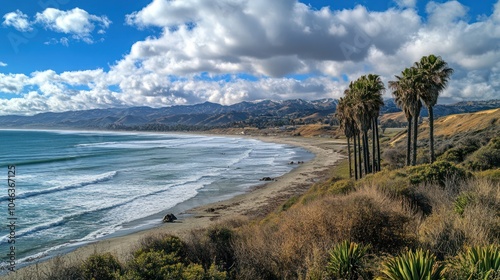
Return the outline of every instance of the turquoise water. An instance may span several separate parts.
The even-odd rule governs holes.
[[[165,134],[47,131],[0,130],[1,147],[0,164],[4,184],[0,185],[0,218],[4,224],[8,224],[8,165],[15,165],[15,216],[16,220],[15,237],[16,267],[22,266],[28,262],[52,256],[74,247],[102,238],[159,225],[163,214],[227,198],[243,192],[260,183],[259,179],[266,176],[277,177],[290,171],[295,166],[286,164],[291,161],[310,160],[313,155],[300,148],[248,139],[205,136]],[[9,247],[9,227],[1,227],[0,252],[4,266],[8,260]]]

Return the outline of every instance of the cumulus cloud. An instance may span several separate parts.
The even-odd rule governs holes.
[[[105,16],[98,16],[90,14],[86,11],[79,8],[75,8],[71,10],[65,11],[53,8],[47,8],[42,13],[38,13],[35,15],[36,23],[42,24],[45,28],[59,33],[70,34],[74,38],[89,43],[93,43],[92,33],[97,28],[100,30],[96,31],[102,35],[112,22]]]
[[[22,74],[6,74],[0,73],[0,92],[15,94],[16,94],[20,93],[27,84],[28,77],[26,75]]]
[[[142,59],[146,67],[153,67],[168,73],[194,73],[201,71],[220,73],[231,71],[247,71],[263,75],[277,77],[291,73],[315,71],[317,61],[361,61],[367,56],[370,46],[376,46],[391,54],[412,36],[420,20],[417,14],[410,10],[402,12],[391,10],[382,13],[368,12],[364,6],[358,6],[351,10],[333,11],[327,8],[316,11],[301,3],[281,0],[271,1],[236,1],[230,0],[218,1],[216,5],[203,0],[193,1],[178,1],[156,0],[142,10],[127,16],[127,22],[141,27],[152,26],[164,28],[164,34],[158,38],[152,38],[136,43],[132,48],[130,55],[131,59]],[[400,28],[394,29],[395,24]]]
[[[376,12],[359,5],[351,9],[335,10],[327,7],[317,10],[296,1],[284,0],[222,0],[215,3],[208,1],[153,0],[148,6],[127,16],[125,22],[138,28],[152,27],[162,29],[160,34],[135,43],[124,57],[111,66],[109,72],[102,69],[57,73],[50,70],[35,72],[28,76],[11,74],[0,76],[0,92],[18,94],[16,98],[0,101],[12,113],[33,113],[42,110],[56,111],[145,105],[155,107],[179,104],[191,104],[206,101],[229,104],[246,100],[302,98],[306,99],[339,98],[350,81],[368,73],[380,74],[385,83],[425,55],[432,53],[440,56],[456,70],[449,85],[440,98],[446,102],[498,98],[500,83],[500,1],[495,5],[492,13],[474,21],[469,21],[468,8],[456,1],[428,3],[425,11],[417,13],[414,0],[397,0],[398,7]],[[85,37],[95,31],[97,24],[105,31],[106,24],[81,11],[64,11],[54,10],[44,14],[50,28],[58,32]],[[383,97],[392,97],[388,90]]]
[[[1,61],[0,62],[0,67],[4,67],[8,66],[8,64]]]
[[[19,10],[16,10],[16,11],[8,13],[3,16],[4,22],[3,20],[3,25],[6,26],[10,26],[21,32],[29,32],[33,30],[33,29],[29,20],[28,16]]]
[[[399,7],[404,8],[415,8],[416,4],[416,0],[395,0],[396,3]]]

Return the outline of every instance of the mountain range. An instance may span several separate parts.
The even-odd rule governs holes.
[[[338,100],[332,99],[324,99],[309,101],[298,99],[293,100],[275,101],[267,100],[252,102],[243,102],[227,106],[209,102],[192,105],[180,105],[158,108],[142,107],[98,109],[78,111],[40,113],[32,116],[26,116],[12,115],[0,116],[0,127],[5,128],[67,128],[90,129],[124,129],[157,130],[202,129],[217,127],[244,126],[254,126],[258,127],[275,126],[297,123],[308,123],[320,120],[326,120],[333,117]],[[500,100],[490,100],[488,101],[478,101],[464,102],[448,105],[437,105],[434,112],[436,117],[459,113],[473,112],[500,107]],[[381,111],[382,114],[400,111],[392,99],[387,99]],[[422,117],[427,116],[427,111],[423,108]]]

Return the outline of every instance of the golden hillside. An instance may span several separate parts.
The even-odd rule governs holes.
[[[500,108],[471,113],[458,114],[441,117],[434,120],[434,135],[447,137],[461,133],[469,133],[486,129],[490,127],[498,127],[500,124]],[[429,137],[429,125],[428,121],[424,121],[424,123],[419,126],[419,130],[418,139],[424,139]],[[402,133],[390,143],[392,145],[406,138],[406,133]]]
[[[482,130],[489,127],[493,125],[500,126],[500,108],[496,108],[498,109],[487,110],[474,113],[470,113],[462,114],[451,115],[434,120],[435,130],[435,135],[440,136],[450,136],[457,133],[461,133]],[[428,130],[428,123],[424,123],[421,129]]]

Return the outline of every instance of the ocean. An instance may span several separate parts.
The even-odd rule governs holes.
[[[301,148],[244,138],[190,135],[182,134],[56,131],[0,130],[0,166],[3,179],[0,188],[0,218],[5,226],[0,228],[0,248],[1,264],[4,269],[9,266],[9,261],[14,257],[16,268],[43,259],[59,254],[96,240],[125,234],[160,225],[162,216],[170,212],[176,215],[192,207],[229,198],[247,191],[252,187],[261,184],[259,180],[264,177],[277,177],[291,171],[297,165],[289,165],[289,161],[307,161],[313,158],[312,154]]]

